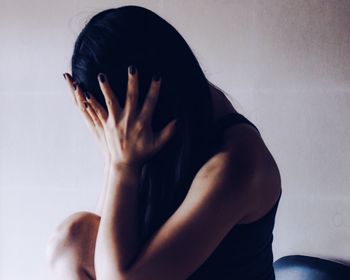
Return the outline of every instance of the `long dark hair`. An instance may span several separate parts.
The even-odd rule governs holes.
[[[75,43],[71,62],[73,79],[80,85],[83,90],[91,92],[98,101],[106,108],[105,102],[97,80],[97,75],[101,72],[106,73],[112,88],[123,108],[125,102],[127,83],[127,67],[132,64],[136,66],[139,73],[139,97],[138,110],[142,105],[150,84],[152,75],[156,72],[161,72],[162,81],[158,101],[153,114],[152,127],[155,133],[161,130],[170,121],[174,118],[178,119],[177,132],[161,151],[154,156],[143,168],[140,180],[139,205],[139,220],[142,242],[146,241],[171,215],[179,206],[185,197],[194,176],[210,155],[209,151],[211,140],[210,134],[213,117],[213,110],[211,96],[208,82],[197,60],[188,45],[180,34],[169,23],[153,12],[145,8],[134,6],[124,6],[119,8],[107,9],[93,16],[79,34]]]

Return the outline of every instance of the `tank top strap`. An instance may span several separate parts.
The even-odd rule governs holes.
[[[246,123],[254,127],[258,132],[260,135],[260,132],[256,126],[249,120],[244,116],[241,114],[236,112],[232,112],[221,117],[217,120],[214,123],[214,129],[216,133],[220,133],[227,128],[236,124],[242,123]]]

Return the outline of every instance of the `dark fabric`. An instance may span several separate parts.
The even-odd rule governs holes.
[[[214,124],[214,128],[215,132],[220,133],[224,131],[227,128],[236,124],[243,123],[247,123],[251,125],[260,133],[257,127],[249,120],[244,116],[242,114],[236,113],[233,112],[225,115],[218,119]]]
[[[350,266],[340,263],[333,261],[310,256],[296,255],[288,255],[290,256],[285,256],[279,259],[274,263],[274,267],[276,275],[276,280],[305,280],[303,279],[312,280],[337,280],[350,279]]]
[[[216,249],[202,265],[187,279],[190,280],[202,280],[206,279],[229,280],[274,280],[275,276],[273,268],[273,254],[272,250],[273,232],[275,217],[281,195],[278,200],[269,212],[257,221],[247,224],[239,224],[233,227]],[[255,125],[242,115],[238,113],[231,113],[220,118],[215,124],[215,136],[219,137],[223,130],[230,126],[240,123],[247,123],[253,126],[259,131]]]

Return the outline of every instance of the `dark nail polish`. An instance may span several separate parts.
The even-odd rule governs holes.
[[[159,72],[158,72],[154,74],[152,78],[154,81],[159,81],[160,80],[160,76],[161,76]]]
[[[77,84],[74,80],[73,85],[74,90],[78,89],[77,88]]]
[[[136,73],[136,67],[132,65],[130,65],[129,68],[129,72],[132,76],[133,75]]]
[[[64,72],[63,75],[63,76],[66,81],[66,76]]]
[[[87,99],[90,99],[90,97],[87,91],[85,91],[84,94]]]
[[[104,83],[106,79],[105,78],[104,74],[100,73],[98,77],[99,77],[99,80],[103,83]]]
[[[86,109],[88,106],[88,105],[85,101],[84,104]]]

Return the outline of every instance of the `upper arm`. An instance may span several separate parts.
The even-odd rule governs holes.
[[[186,197],[180,206],[152,237],[149,243],[147,243],[129,270],[125,272],[124,279],[130,280],[151,279],[186,279],[207,259],[234,225],[245,215],[251,192],[256,181],[254,166],[245,164],[243,169],[240,163],[239,156],[231,153],[219,153],[209,160],[197,173]]]

